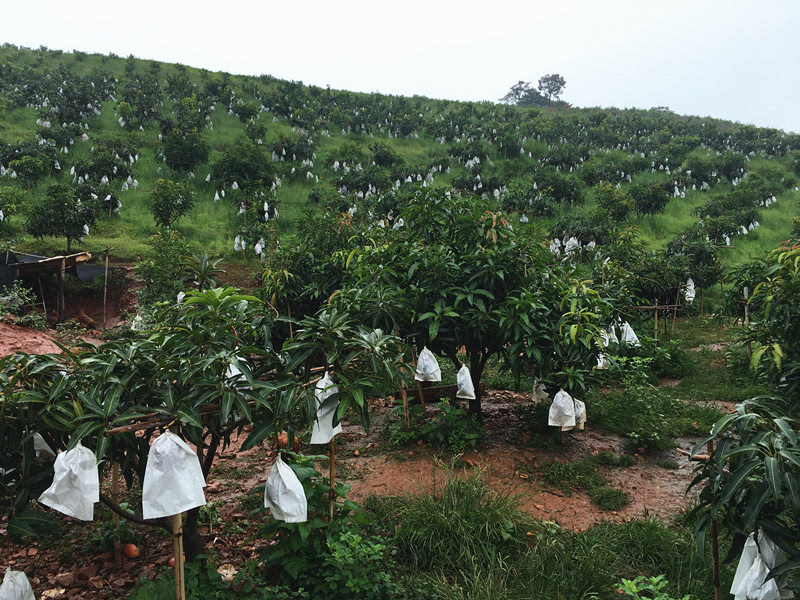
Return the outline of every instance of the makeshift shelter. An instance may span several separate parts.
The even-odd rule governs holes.
[[[41,275],[55,274],[57,279],[57,306],[58,322],[63,322],[64,305],[65,275],[70,274],[76,277],[81,281],[87,281],[105,273],[105,266],[85,264],[93,258],[89,252],[84,252],[61,256],[49,257],[28,253],[22,253],[8,250],[0,254],[0,288],[11,285],[18,279],[35,280],[39,282],[39,291],[44,306],[44,296],[41,283]]]

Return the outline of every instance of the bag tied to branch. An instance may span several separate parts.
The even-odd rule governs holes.
[[[153,443],[149,451],[142,491],[143,518],[150,519],[172,516],[206,504],[203,488],[206,486],[199,460],[196,454],[186,442],[170,431],[165,431]]]
[[[417,381],[441,382],[441,370],[435,355],[425,347],[420,353],[417,362],[415,377]]]
[[[316,384],[315,391],[316,416],[313,427],[310,443],[315,444],[326,444],[336,435],[342,431],[341,422],[333,427],[333,420],[339,404],[338,400],[336,401],[326,401],[332,396],[338,392],[338,388],[334,384],[333,380],[327,371],[323,378]]]
[[[294,471],[282,459],[280,454],[269,472],[265,488],[264,506],[270,510],[274,519],[291,523],[307,522],[307,500],[302,485]]]
[[[94,453],[79,443],[72,449],[61,453],[56,457],[54,465],[54,478],[50,487],[41,494],[39,502],[64,514],[85,521],[92,521],[94,504],[99,501],[99,475],[97,461]]]
[[[475,391],[470,372],[466,365],[462,365],[462,366],[457,373],[457,388],[456,397],[466,399],[476,399]]]

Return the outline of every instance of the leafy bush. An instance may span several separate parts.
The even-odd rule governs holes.
[[[472,449],[485,436],[485,432],[479,422],[464,409],[452,405],[444,399],[439,405],[441,412],[431,417],[427,416],[421,406],[415,404],[409,408],[410,416],[414,416],[414,425],[406,432],[404,422],[401,418],[393,426],[390,435],[390,443],[395,446],[402,446],[413,440],[421,440],[454,453],[462,453]],[[395,411],[402,414],[402,407],[398,407]]]
[[[668,583],[662,574],[654,577],[647,577],[641,576],[637,577],[633,580],[623,579],[621,584],[617,586],[617,589],[626,596],[638,599],[644,597],[650,598],[653,600],[676,600],[664,590]],[[692,596],[687,594],[681,600],[692,600]]]
[[[15,324],[42,330],[47,329],[46,316],[39,312],[36,307],[37,303],[36,295],[31,289],[24,287],[21,281],[16,280],[12,285],[0,288],[0,320],[6,315],[13,315]]]
[[[386,546],[363,537],[351,531],[339,533],[338,538],[328,540],[327,545],[330,553],[324,557],[322,570],[325,574],[323,583],[315,588],[314,594],[323,594],[325,598],[360,598],[381,600],[391,594],[394,589],[390,574],[386,569],[387,560]]]
[[[386,567],[391,564],[383,545],[356,533],[355,528],[367,521],[358,505],[345,499],[349,486],[337,482],[335,493],[337,499],[332,520],[327,518],[331,488],[328,480],[315,470],[314,461],[326,457],[318,456],[302,456],[287,451],[292,460],[289,464],[302,484],[308,502],[309,520],[302,523],[289,523],[273,520],[259,528],[261,536],[275,541],[262,554],[263,574],[270,583],[303,587],[327,598],[346,600],[355,597],[378,600],[392,595],[394,587]]]
[[[138,292],[138,299],[140,304],[145,306],[164,301],[174,302],[178,292],[184,288],[184,280],[183,259],[189,253],[187,244],[177,231],[165,231],[151,237],[149,244],[152,250],[152,257],[144,260],[136,265],[136,276],[144,283],[144,287]]]

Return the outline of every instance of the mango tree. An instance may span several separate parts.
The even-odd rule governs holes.
[[[68,416],[51,425],[61,436],[69,435],[69,448],[81,441],[105,464],[117,461],[128,485],[143,478],[151,440],[158,432],[170,427],[195,446],[205,479],[209,477],[218,450],[229,443],[232,434],[250,429],[244,447],[249,448],[286,429],[292,437],[295,431],[309,426],[315,417],[312,367],[328,364],[333,367],[341,401],[336,418],[337,422],[352,404],[356,421],[368,426],[367,393],[388,391],[399,364],[397,338],[355,326],[345,313],[332,312],[302,320],[297,338],[281,348],[272,347],[273,311],[256,297],[239,294],[231,287],[188,292],[180,304],[162,307],[158,328],[147,337],[109,342],[72,358],[69,377],[43,395],[37,392],[24,396],[31,406],[56,406]],[[196,530],[198,509],[189,511],[184,528],[185,548],[189,559],[201,552],[203,542]],[[169,520],[147,521],[123,508],[103,493],[100,500],[124,519],[172,530]]]

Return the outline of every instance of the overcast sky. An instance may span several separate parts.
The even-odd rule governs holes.
[[[467,100],[498,100],[516,80],[534,81],[546,73],[560,73],[567,81],[563,99],[577,106],[668,107],[679,113],[711,116],[800,132],[800,0],[672,0],[666,3],[643,0],[555,0],[423,1],[339,0],[206,2],[77,0],[0,0],[0,41],[27,46],[136,56],[243,74],[266,74],[339,89]]]

